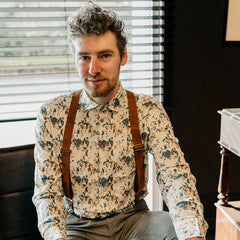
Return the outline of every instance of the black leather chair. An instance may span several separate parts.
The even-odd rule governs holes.
[[[34,178],[34,170],[33,145],[23,147],[7,149],[0,149],[0,240],[38,240],[42,239],[37,228],[37,220],[36,211],[31,199],[33,194]]]

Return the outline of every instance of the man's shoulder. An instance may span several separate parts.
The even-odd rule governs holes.
[[[159,101],[159,100],[152,96],[145,94],[134,93],[135,95],[136,100],[136,104],[138,109],[139,116],[142,117],[146,118],[146,116],[155,116],[166,115],[166,112],[164,108],[160,102]]]
[[[70,105],[72,97],[72,96],[74,92],[72,92],[70,93],[62,94],[51,99],[47,100],[42,104],[41,109],[46,109],[48,111],[55,112],[64,111],[68,109]]]
[[[160,107],[160,103],[157,99],[152,96],[145,94],[140,94],[134,93],[136,98],[137,104],[139,106],[148,107],[146,108],[152,107],[150,108],[155,107],[159,108]]]

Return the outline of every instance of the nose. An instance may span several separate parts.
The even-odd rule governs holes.
[[[100,73],[101,69],[99,59],[98,61],[97,57],[92,57],[90,62],[89,69],[89,73],[92,75],[98,75]]]

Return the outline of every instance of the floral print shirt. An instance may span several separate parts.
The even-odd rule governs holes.
[[[98,105],[89,98],[84,89],[81,94],[72,136],[70,162],[70,170],[73,193],[73,212],[80,217],[93,218],[101,218],[109,216],[113,213],[125,211],[131,208],[135,205],[134,181],[135,175],[135,163],[133,145],[129,120],[127,97],[126,92],[120,83],[120,89],[114,98],[104,105]],[[148,153],[153,154],[157,172],[157,180],[162,195],[169,209],[179,239],[182,240],[189,237],[200,236],[205,236],[207,225],[203,217],[203,208],[200,202],[195,185],[195,178],[191,173],[189,167],[179,146],[178,141],[174,136],[171,124],[162,106],[152,97],[145,95],[135,95],[137,102],[140,130],[144,147],[145,184],[143,197],[147,196],[148,166]],[[66,238],[66,204],[62,184],[61,157],[60,150],[63,138],[63,134],[72,94],[58,97],[44,104],[41,108],[37,118],[35,156],[35,187],[33,201],[37,209],[39,230],[44,238],[51,240],[59,238]]]

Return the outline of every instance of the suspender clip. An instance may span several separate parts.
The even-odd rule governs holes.
[[[70,155],[71,154],[71,150],[67,148],[61,148],[61,154],[64,155]]]
[[[144,149],[144,145],[142,144],[137,144],[135,145],[134,146],[134,151],[143,151]]]

